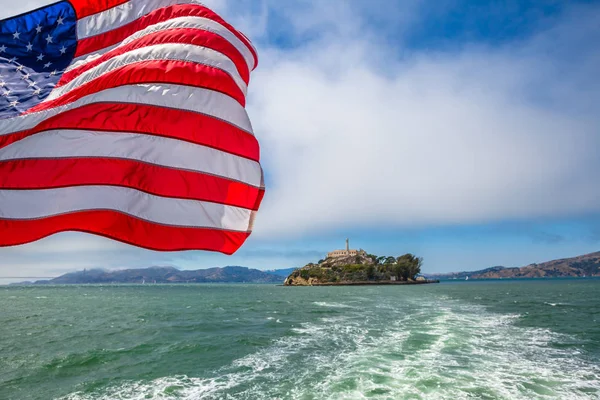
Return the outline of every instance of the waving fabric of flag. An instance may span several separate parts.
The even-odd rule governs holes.
[[[264,183],[258,144],[245,109],[246,94],[251,72],[257,65],[257,53],[248,39],[206,6],[192,0],[73,0],[59,2],[0,22],[0,246],[25,244],[62,231],[80,231],[100,235],[149,249],[169,251],[195,249],[233,254],[251,234],[254,219],[264,194]]]

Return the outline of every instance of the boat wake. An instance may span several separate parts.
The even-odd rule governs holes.
[[[494,314],[482,307],[454,300],[440,298],[399,308],[395,303],[379,305],[388,311],[375,316],[354,308],[333,317],[326,317],[291,328],[289,333],[259,351],[238,359],[213,373],[210,377],[198,378],[183,376],[166,377],[149,381],[127,382],[95,393],[77,393],[67,396],[65,400],[95,399],[188,399],[211,398],[260,399],[286,398],[293,399],[353,399],[362,398],[401,399],[405,398],[452,399],[482,398],[493,399],[516,399],[549,398],[589,399],[600,395],[600,367],[559,344],[571,339],[546,329],[520,327],[516,323],[521,316],[513,314]],[[338,307],[332,303],[314,303],[323,307]]]

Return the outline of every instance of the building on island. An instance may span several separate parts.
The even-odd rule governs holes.
[[[349,239],[346,239],[346,249],[344,250],[335,250],[327,254],[327,258],[333,258],[342,257],[355,256],[362,255],[366,256],[367,254],[364,250],[360,249],[361,250],[350,249],[349,246]]]

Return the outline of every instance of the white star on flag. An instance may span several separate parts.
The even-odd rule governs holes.
[[[6,46],[2,45],[1,47],[0,45],[0,53],[5,52],[6,50]]]
[[[65,54],[67,49],[65,49],[67,48],[63,45],[60,50],[61,55],[62,54]]]
[[[16,30],[14,34],[13,32],[13,38],[15,39],[19,39],[20,37],[20,32],[17,31]]]
[[[16,107],[19,103],[19,102],[15,100],[16,101],[12,101],[10,104],[11,107]]]
[[[61,15],[57,20],[57,25],[62,25],[64,22],[63,23],[64,19]]]
[[[42,61],[44,57],[44,56],[41,52],[37,58],[38,61]]]
[[[46,39],[47,43],[48,44],[53,43],[53,38],[49,33]]]
[[[29,42],[26,46],[27,51],[29,52],[33,50],[33,45]]]
[[[39,25],[36,27],[36,31],[38,34],[42,32],[42,28],[41,25]]]
[[[53,63],[49,62],[45,64],[44,63],[44,68],[47,68],[51,66],[52,64]]]

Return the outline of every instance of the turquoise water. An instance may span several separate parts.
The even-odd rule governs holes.
[[[248,285],[0,287],[0,399],[434,399],[600,399],[600,279],[544,281],[463,282],[409,287],[332,287],[294,288],[266,285]]]

